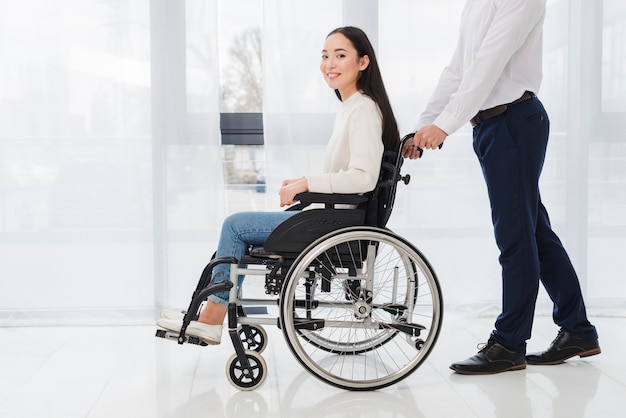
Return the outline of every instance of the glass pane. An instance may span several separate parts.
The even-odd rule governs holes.
[[[0,125],[0,271],[0,307],[26,315],[44,309],[89,309],[124,307],[152,307],[152,245],[149,238],[152,226],[150,134],[151,130],[149,1],[62,1],[26,0],[17,2],[1,0],[0,5],[0,111],[3,116]]]
[[[219,58],[220,66],[221,112],[262,112],[263,89],[262,78],[262,43],[261,34],[263,11],[263,2],[256,0],[220,0],[219,5]]]

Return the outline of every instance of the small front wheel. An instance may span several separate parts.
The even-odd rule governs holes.
[[[245,353],[246,358],[249,364],[249,367],[245,367],[238,358],[236,353],[228,359],[226,372],[229,382],[235,387],[241,390],[248,391],[254,390],[264,382],[266,375],[267,366],[265,361],[261,355],[255,351],[250,350],[246,350]]]
[[[267,333],[264,328],[259,325],[251,326],[247,325],[243,325],[238,328],[238,334],[245,350],[253,350],[261,354],[267,345]]]

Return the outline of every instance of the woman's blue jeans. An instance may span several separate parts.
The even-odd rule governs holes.
[[[234,214],[227,217],[223,223],[217,250],[216,257],[234,257],[239,260],[247,253],[249,246],[262,246],[265,242],[273,230],[283,221],[299,212],[297,211],[283,211],[281,212],[243,212]],[[217,283],[226,280],[230,279],[230,264],[220,264],[213,269],[213,282]],[[229,292],[219,292],[208,297],[211,301],[227,306],[229,298]],[[238,286],[242,286],[243,278],[241,274],[238,279]]]

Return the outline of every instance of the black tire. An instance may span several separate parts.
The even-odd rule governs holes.
[[[280,317],[283,333],[289,347],[300,363],[315,376],[334,386],[351,390],[372,390],[392,385],[409,375],[423,363],[434,346],[440,331],[443,314],[443,304],[439,282],[434,271],[427,260],[412,244],[388,230],[374,227],[351,227],[329,233],[312,244],[301,253],[290,268],[281,296]],[[364,292],[358,297],[346,297],[342,282],[359,279]]]

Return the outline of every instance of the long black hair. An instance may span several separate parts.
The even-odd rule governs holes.
[[[369,64],[366,69],[362,71],[357,83],[357,88],[361,90],[377,104],[381,112],[383,121],[382,138],[385,150],[399,151],[400,139],[397,123],[384,85],[373,47],[364,31],[358,28],[350,26],[346,26],[335,29],[329,33],[327,37],[336,33],[341,33],[350,41],[355,48],[359,57],[360,58],[366,55],[369,57]],[[337,97],[342,100],[339,90],[335,89]]]

